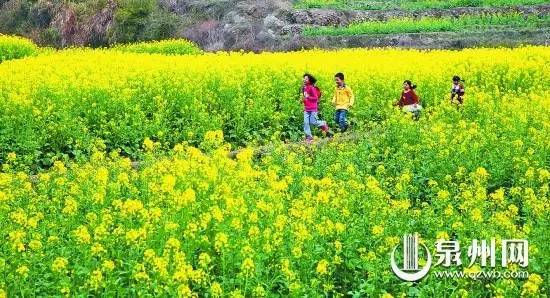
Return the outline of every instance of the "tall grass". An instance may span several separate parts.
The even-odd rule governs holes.
[[[345,9],[373,10],[394,9],[418,10],[423,9],[438,8],[440,9],[458,7],[501,7],[506,6],[529,5],[543,4],[549,2],[545,0],[453,0],[449,1],[431,0],[422,0],[414,1],[396,0],[384,1],[362,0],[356,1],[344,0],[297,0],[294,7],[301,8],[322,8]]]
[[[381,21],[370,21],[354,23],[344,27],[309,27],[305,28],[303,34],[307,36],[332,36],[351,35],[374,34],[408,33],[429,32],[460,32],[478,30],[485,30],[490,28],[506,26],[517,28],[527,28],[548,27],[550,24],[550,16],[525,16],[515,13],[513,14],[477,15],[464,16],[459,18],[449,17],[442,18],[424,17],[419,19],[407,18],[395,18],[385,22]]]

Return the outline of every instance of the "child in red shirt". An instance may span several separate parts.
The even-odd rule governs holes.
[[[419,114],[422,109],[422,107],[419,102],[419,98],[415,91],[416,87],[410,80],[405,80],[403,84],[403,90],[401,94],[400,100],[394,104],[397,105],[404,111],[413,113],[416,119],[418,118]]]

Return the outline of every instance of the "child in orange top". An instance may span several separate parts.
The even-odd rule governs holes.
[[[353,106],[354,102],[354,95],[352,89],[346,85],[344,80],[345,78],[343,73],[336,73],[335,78],[336,86],[334,95],[332,100],[332,104],[334,105],[336,110],[335,117],[335,121],[339,126],[340,132],[345,132],[349,126],[347,122],[347,116],[349,109]]]

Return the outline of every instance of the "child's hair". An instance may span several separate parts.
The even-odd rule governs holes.
[[[336,73],[335,76],[336,77],[342,80],[344,80],[344,78],[345,78],[343,73],[339,72],[340,73]]]
[[[308,73],[306,73],[302,76],[304,77],[308,77],[310,84],[313,85],[316,83],[317,79],[310,74]]]
[[[416,89],[417,86],[412,84],[413,83],[409,80],[405,80],[404,83],[408,85],[411,89]]]
[[[462,80],[459,76],[455,75],[454,77],[453,75],[453,81],[464,82],[464,80]]]

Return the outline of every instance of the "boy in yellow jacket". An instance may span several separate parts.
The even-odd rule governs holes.
[[[353,92],[350,87],[345,84],[344,77],[344,73],[337,73],[335,76],[335,80],[336,84],[335,93],[332,100],[332,104],[334,105],[336,110],[335,117],[335,121],[339,126],[340,132],[344,132],[348,129],[347,116],[349,109],[353,106],[354,102],[354,97]]]

